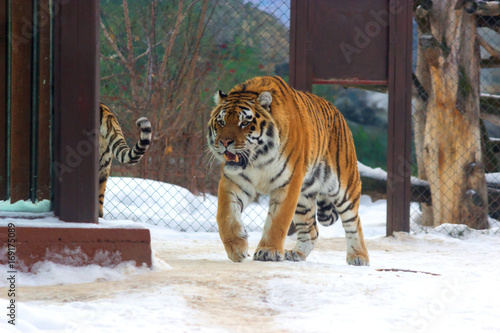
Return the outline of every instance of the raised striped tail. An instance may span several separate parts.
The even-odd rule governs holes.
[[[140,160],[147,150],[149,146],[151,139],[151,124],[149,120],[144,117],[140,117],[136,122],[137,126],[141,128],[140,140],[136,144],[131,150],[123,137],[123,135],[116,138],[116,142],[110,142],[111,147],[113,156],[122,164],[135,164],[140,161]]]

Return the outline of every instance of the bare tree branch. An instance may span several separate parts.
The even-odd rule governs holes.
[[[116,42],[111,36],[101,18],[100,22],[101,28],[103,32],[106,39],[110,45],[116,53],[124,65],[125,64],[128,62],[118,48]]]
[[[493,1],[476,0],[472,1],[466,1],[462,2],[467,13],[476,15],[481,16],[496,16],[500,15],[500,1]]]
[[[499,68],[500,66],[500,58],[497,58],[491,57],[489,58],[481,59],[480,62],[480,67],[483,68]]]
[[[486,120],[496,125],[496,126],[500,126],[500,95],[495,95],[482,93],[480,96],[480,115],[481,119]]]
[[[176,23],[169,39],[169,42],[165,51],[160,67],[158,74],[161,78],[164,76],[166,65],[174,44],[174,40],[176,39],[178,33],[182,22],[186,16],[186,11],[184,14],[183,11],[183,0],[179,1]]]
[[[490,53],[494,60],[495,59],[500,59],[500,52],[496,49],[490,44],[488,43],[478,34],[477,37],[481,46],[487,51]]]
[[[132,40],[132,35],[130,18],[128,6],[128,0],[123,0],[123,6],[126,35],[127,37],[127,51],[128,53],[127,66],[131,74],[130,80],[131,84],[131,92],[133,96],[134,101],[136,102],[135,106],[139,105],[140,103],[137,93],[138,91],[138,82],[139,78],[136,72],[135,66],[136,62],[134,60],[134,50]]]

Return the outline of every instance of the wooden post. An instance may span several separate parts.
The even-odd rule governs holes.
[[[38,60],[38,132],[36,144],[37,144],[37,200],[50,199],[50,176],[51,154],[50,150],[51,122],[51,77],[51,62],[50,58],[51,50],[51,42],[50,38],[51,20],[49,15],[50,11],[50,0],[40,0],[38,10],[38,16],[39,22],[37,22],[39,35]]]
[[[411,95],[412,83],[411,79],[412,51],[412,1],[391,0],[389,6],[389,103],[387,167],[388,171],[387,202],[387,236],[392,235],[394,231],[409,231],[409,218],[411,162],[410,161],[411,139]]]
[[[10,176],[11,182],[10,195],[11,203],[29,199],[31,194],[31,146],[30,135],[26,135],[31,132],[32,102],[32,65],[31,61],[33,44],[33,12],[32,1],[11,1],[11,16],[12,20],[11,29],[12,38],[11,65],[11,87],[10,91],[11,103],[11,110],[15,110],[15,112],[10,112],[11,117],[10,136],[10,152],[17,152],[10,155]]]
[[[295,89],[312,92],[312,73],[310,69],[312,65],[311,60],[313,59],[308,55],[312,50],[310,49],[311,44],[308,38],[308,10],[310,5],[307,1],[291,0],[291,12],[290,33],[291,37],[290,44],[290,60],[289,64],[290,68],[290,73],[289,82]],[[301,13],[300,16],[296,14]]]
[[[409,231],[410,176],[411,114],[412,16],[413,1],[389,0],[369,0],[353,2],[348,0],[329,1],[325,0],[303,1],[291,0],[291,23],[290,84],[298,89],[311,91],[311,84],[344,84],[389,86],[388,152],[387,235],[391,235],[395,231]]]
[[[99,121],[98,117],[99,75],[99,0],[71,0],[59,5],[58,13],[55,17],[54,48],[55,124],[54,153],[54,202],[55,214],[65,221],[80,222],[97,222],[98,218],[98,133]]]
[[[7,58],[8,47],[7,42],[8,38],[7,34],[8,28],[7,24],[8,4],[5,0],[0,6],[0,200],[5,200],[8,198],[7,193],[7,127],[7,70],[8,70],[7,63]]]

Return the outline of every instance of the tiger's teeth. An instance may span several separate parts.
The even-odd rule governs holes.
[[[231,152],[227,151],[224,153],[224,157],[226,161],[226,162],[230,162],[239,163],[239,158],[237,154],[232,154]]]

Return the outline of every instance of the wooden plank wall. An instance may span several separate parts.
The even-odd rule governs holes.
[[[10,198],[12,203],[22,200],[35,200],[51,199],[51,115],[52,111],[51,98],[51,35],[50,0],[34,0],[30,1],[3,1],[0,5],[0,201]],[[10,64],[10,77],[8,74]]]
[[[31,139],[30,134],[31,130],[32,72],[32,58],[33,40],[32,36],[33,8],[31,1],[11,1],[11,38],[12,43],[11,66],[11,88],[10,92],[11,104],[10,121],[11,119],[10,134],[10,194],[11,202],[13,203],[19,200],[26,200],[30,198],[31,180]]]

